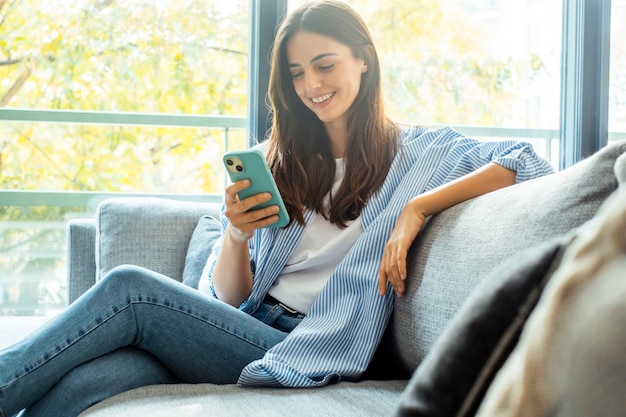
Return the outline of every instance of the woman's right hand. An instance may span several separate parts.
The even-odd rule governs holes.
[[[233,306],[238,307],[249,296],[253,281],[250,266],[250,255],[247,242],[253,235],[256,229],[275,223],[278,219],[278,207],[274,206],[253,210],[249,209],[272,198],[269,193],[262,193],[240,200],[236,194],[250,186],[250,180],[240,180],[226,187],[224,200],[225,204],[224,214],[229,222],[213,272],[213,288],[217,297],[221,300]]]
[[[279,220],[278,212],[279,208],[275,205],[255,210],[249,210],[259,204],[269,201],[271,198],[271,193],[262,193],[240,200],[237,193],[251,185],[249,180],[237,181],[226,187],[224,200],[225,204],[224,214],[229,221],[229,226],[227,231],[232,239],[238,242],[244,242],[252,237],[256,229],[271,225]]]

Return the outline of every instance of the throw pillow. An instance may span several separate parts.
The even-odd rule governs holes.
[[[186,256],[182,278],[182,283],[197,289],[202,272],[208,258],[211,253],[213,245],[217,239],[221,236],[221,228],[219,220],[212,216],[206,215],[200,218],[190,240]]]
[[[514,347],[525,321],[536,302],[569,237],[564,235],[521,253],[499,266],[481,282],[462,306],[433,348],[416,370],[403,394],[395,412],[395,416],[447,416],[472,415],[476,410],[495,374]]]
[[[548,363],[546,371],[548,385],[560,393],[549,413],[550,417],[587,417],[591,416],[614,417],[623,417],[626,405],[626,362],[623,357],[626,350],[626,263],[626,254],[604,266],[595,274],[593,279],[585,289],[574,295],[571,305],[564,313],[565,319],[553,346],[560,354]]]
[[[597,278],[598,271],[604,266],[626,255],[626,190],[619,189],[602,205],[596,217],[578,230],[576,238],[565,250],[561,264],[549,281],[536,307],[531,314],[515,348],[493,381],[477,414],[482,417],[505,416],[509,417],[542,416],[548,415],[562,400],[565,387],[552,383],[548,377],[548,370],[557,358],[563,357],[562,346],[558,341],[571,317],[569,310],[577,295],[586,292]],[[616,369],[604,373],[608,379]],[[597,300],[597,309],[603,304],[605,300]],[[580,366],[577,362],[568,366]]]

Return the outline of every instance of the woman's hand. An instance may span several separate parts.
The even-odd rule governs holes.
[[[423,206],[420,202],[419,196],[407,203],[402,211],[385,247],[379,271],[379,292],[381,296],[386,294],[387,288],[387,281],[390,282],[397,296],[402,297],[405,291],[405,281],[407,277],[407,265],[406,263],[409,249],[417,236],[423,225],[427,216]]]
[[[396,294],[400,297],[404,296],[407,274],[407,268],[406,261],[409,249],[423,225],[427,217],[438,213],[456,204],[501,188],[514,184],[516,179],[516,172],[503,167],[494,163],[490,163],[468,174],[428,191],[409,201],[402,211],[385,247],[379,271],[379,291],[381,295],[386,295],[387,281],[390,282]]]
[[[225,205],[224,214],[229,222],[215,266],[213,274],[213,286],[215,293],[219,299],[237,308],[248,297],[251,290],[253,281],[250,266],[250,258],[248,241],[253,235],[256,229],[270,225],[278,220],[278,209],[276,205],[256,210],[249,210],[254,206],[270,200],[271,196],[269,193],[262,193],[240,200],[236,194],[250,185],[250,180],[242,180],[229,185],[225,191]]]
[[[238,198],[237,193],[250,186],[250,180],[242,180],[233,183],[226,188],[225,193],[225,209],[224,214],[229,221],[228,233],[233,240],[237,242],[245,242],[253,236],[255,230],[272,224],[278,221],[279,218],[277,214],[279,210],[278,206],[271,206],[256,210],[248,210],[257,205],[268,201],[272,198],[270,193],[261,193],[242,200]]]

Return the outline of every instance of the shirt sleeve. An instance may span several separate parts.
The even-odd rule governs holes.
[[[516,183],[523,182],[530,179],[553,173],[554,170],[550,163],[535,152],[532,145],[526,142],[509,140],[481,142],[475,139],[469,138],[450,128],[440,129],[437,140],[450,141],[450,145],[447,149],[447,153],[442,159],[442,169],[438,170],[439,176],[433,178],[432,184],[433,188],[437,186],[467,174],[489,163],[494,163],[516,172]]]

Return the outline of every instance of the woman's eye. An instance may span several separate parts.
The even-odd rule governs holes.
[[[303,74],[302,72],[296,72],[298,73],[293,73],[291,74],[293,79],[298,79],[302,78]]]
[[[334,64],[332,64],[328,65],[320,66],[318,67],[320,71],[329,71],[333,69],[334,68]]]

